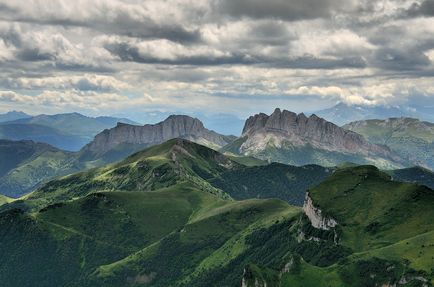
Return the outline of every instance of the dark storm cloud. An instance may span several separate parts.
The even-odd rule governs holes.
[[[0,3],[0,11],[3,13],[15,13],[17,12],[16,9],[14,9],[10,7],[5,3]]]
[[[138,21],[120,17],[109,23],[102,22],[88,23],[83,23],[83,26],[101,31],[108,34],[115,34],[144,39],[165,39],[176,42],[183,43],[196,43],[201,41],[201,36],[198,29],[188,30],[181,25],[158,25],[150,20]]]
[[[5,4],[0,4],[0,20],[51,26],[76,27],[83,27],[109,34],[115,34],[146,39],[167,39],[175,42],[186,43],[195,43],[201,40],[200,34],[198,29],[188,29],[183,26],[183,23],[161,24],[156,22],[146,15],[141,15],[135,18],[134,11],[113,7],[109,8],[104,6],[92,17],[80,17],[79,14],[74,17],[62,17],[55,14],[43,15],[41,16],[36,14],[22,13],[13,9]],[[5,8],[3,11],[2,6]],[[13,13],[8,11],[14,11]]]
[[[199,66],[214,65],[237,64],[252,64],[257,61],[244,55],[240,55],[238,54],[216,57],[209,55],[187,56],[179,56],[175,59],[167,59],[154,57],[140,52],[138,48],[127,43],[110,43],[105,45],[105,48],[113,54],[119,57],[122,61],[152,64],[188,65],[195,65]]]
[[[366,63],[364,59],[360,57],[345,57],[334,59],[322,58],[310,56],[305,56],[291,59],[277,61],[270,63],[270,65],[281,68],[302,69],[328,69],[351,68],[366,68]]]
[[[55,60],[55,56],[52,54],[45,52],[42,51],[38,48],[25,48],[20,50],[16,53],[16,57],[20,60],[29,62],[38,61]]]
[[[405,13],[405,15],[411,17],[420,16],[424,16],[429,17],[434,16],[434,0],[425,0],[420,3],[414,2],[411,6]]]
[[[16,47],[20,47],[22,43],[21,36],[21,34],[17,30],[12,27],[10,27],[10,28],[4,31],[1,31],[0,29],[0,39],[1,39],[7,44],[8,44],[12,45]]]
[[[267,1],[257,0],[218,0],[214,2],[219,12],[235,17],[239,17],[243,16],[260,19],[263,18],[275,18],[293,21],[296,20],[322,18],[331,16],[335,13],[344,9],[349,6],[350,1],[336,0],[296,0],[292,1],[284,0],[271,0]]]
[[[377,51],[374,55],[373,64],[378,67],[383,69],[392,70],[411,70],[429,66],[431,63],[428,57],[424,54],[419,51],[414,51],[409,50],[405,51],[389,48],[382,48]]]
[[[254,65],[277,68],[306,69],[327,69],[350,68],[362,68],[366,67],[365,61],[359,57],[347,57],[334,59],[320,58],[309,56],[286,58],[288,57],[268,57],[260,55],[235,54],[219,56],[206,55],[196,56],[179,56],[174,59],[164,59],[141,53],[136,46],[126,43],[110,43],[105,45],[105,48],[113,54],[119,57],[122,61],[152,64],[186,65],[199,66],[237,65]]]
[[[405,94],[405,90],[417,85],[422,96],[432,90],[434,47],[434,0],[360,0],[204,0],[196,1],[188,0],[166,1],[107,0],[99,1],[77,0],[72,1],[62,0],[0,0],[0,91],[47,91],[54,95],[59,91],[75,93],[77,97],[81,94],[111,93],[128,95],[138,101],[133,104],[144,103],[149,106],[182,105],[185,98],[205,96],[246,101],[254,105],[257,99],[262,107],[268,99],[285,103],[287,95],[291,94],[292,100],[307,103],[331,99],[354,103],[381,103],[395,98],[394,93]],[[209,100],[195,99],[206,108]],[[86,100],[76,100],[85,106]],[[234,102],[237,107],[242,102]]]

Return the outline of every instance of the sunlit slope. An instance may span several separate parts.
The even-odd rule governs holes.
[[[208,148],[186,140],[175,139],[137,153],[118,163],[64,177],[53,181],[31,194],[28,198],[45,202],[54,202],[88,194],[92,192],[117,190],[130,191],[149,191],[170,186],[181,181],[188,181],[193,182],[203,190],[226,198],[231,197],[235,199],[262,198],[279,198],[295,205],[302,205],[305,190],[321,182],[333,171],[319,166],[296,167],[279,164],[271,164],[263,166],[245,166],[220,153]]]

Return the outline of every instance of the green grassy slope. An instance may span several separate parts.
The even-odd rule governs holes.
[[[124,284],[130,280],[140,281],[145,276],[152,280],[152,286],[168,286],[172,285],[193,286],[208,286],[205,284],[213,284],[212,277],[208,272],[215,270],[235,259],[248,248],[245,243],[246,237],[259,227],[267,226],[280,219],[294,216],[299,213],[297,209],[292,209],[282,202],[275,200],[260,201],[256,200],[251,200],[218,207],[219,212],[214,212],[213,208],[208,210],[210,214],[191,221],[180,230],[172,233],[153,245],[145,248],[121,260],[108,265],[102,266],[96,270],[89,285],[118,286]],[[238,266],[233,274],[227,274],[235,277],[227,282],[237,283],[243,271]]]
[[[30,141],[14,141],[0,140],[0,156],[2,160],[0,164],[0,189],[6,196],[18,197],[33,190],[36,186],[45,180],[57,176],[73,172],[77,170],[72,161],[72,154],[57,149],[49,145]]]
[[[434,165],[434,155],[433,151],[434,143],[434,124],[417,120],[419,119],[409,118],[392,118],[385,120],[368,120],[359,122],[355,122],[345,125],[344,128],[352,130],[362,135],[371,142],[386,145],[401,155],[410,159],[416,164],[427,166],[433,169]]]
[[[228,197],[224,192],[210,185],[206,180],[215,174],[239,166],[237,164],[215,151],[188,141],[179,139],[174,139],[160,145],[155,146],[133,155],[120,162],[95,169],[71,175],[54,180],[47,185],[30,194],[28,198],[35,201],[40,200],[46,203],[52,203],[60,200],[71,199],[94,192],[119,190],[126,191],[151,191],[170,186],[182,181],[188,180],[195,183],[197,187],[222,197]]]
[[[0,195],[0,205],[2,205],[13,201],[13,199],[2,195]]]
[[[301,146],[295,146],[290,142],[283,142],[276,146],[271,140],[264,149],[252,151],[245,155],[252,156],[267,161],[299,166],[304,165],[315,164],[328,167],[332,167],[340,165],[347,162],[351,162],[359,164],[370,164],[378,166],[385,169],[392,169],[402,167],[401,164],[383,158],[375,157],[371,157],[328,150],[316,148],[308,144]],[[240,146],[246,141],[247,137],[241,137],[222,148],[220,152],[232,154],[240,155]]]
[[[391,181],[390,177],[373,166],[361,166],[353,168],[349,168],[336,171],[334,175],[310,191],[311,198],[319,208],[326,210],[328,215],[336,219],[343,227],[342,243],[356,251],[363,251],[369,249],[382,247],[429,231],[434,229],[434,209],[430,208],[434,203],[434,192],[429,188],[408,183],[403,183]]]
[[[331,170],[317,166],[295,167],[278,164],[248,167],[232,160],[228,157],[208,148],[186,140],[174,139],[135,154],[118,163],[60,178],[41,188],[29,196],[30,199],[38,199],[48,203],[84,195],[92,191],[105,191],[118,190],[133,191],[137,190],[148,191],[170,186],[182,180],[189,180],[194,182],[205,191],[225,197],[230,196],[235,199],[262,198],[279,198],[296,205],[302,205],[305,190],[317,184],[323,180],[330,174]]]
[[[251,198],[279,198],[298,206],[302,207],[306,190],[318,184],[324,180],[332,173],[333,169],[329,169],[314,165],[310,165],[299,167],[275,163],[267,165],[227,171],[209,181],[212,185],[221,189],[228,193],[235,199],[241,200]]]
[[[0,265],[0,280],[8,286],[89,286],[127,286],[151,280],[153,286],[172,286],[185,283],[187,287],[202,274],[202,268],[214,269],[216,261],[226,263],[248,248],[244,242],[246,237],[260,227],[268,227],[277,221],[296,216],[300,211],[279,200],[251,200],[240,202],[234,202],[198,189],[193,182],[183,182],[156,191],[142,192],[115,191],[93,193],[75,200],[53,204],[30,214],[14,209],[0,212],[0,234],[1,242],[0,253],[5,259]],[[237,283],[242,273],[242,266],[239,265],[230,283]],[[237,243],[237,249],[231,250],[231,244],[226,244],[230,239]],[[29,253],[33,254],[31,260],[27,259]],[[228,248],[232,254],[227,253]]]
[[[236,187],[246,176],[263,177],[284,185],[290,183],[291,176],[284,178],[287,166],[278,165],[246,167],[208,148],[183,140],[173,140],[132,155],[119,163],[54,180],[28,196],[0,206],[0,255],[4,259],[0,264],[0,282],[6,286],[53,286],[84,287],[137,286],[266,286],[270,287],[287,286],[430,286],[434,283],[434,230],[433,191],[424,186],[392,181],[389,175],[372,166],[351,166],[337,170],[318,186],[310,188],[309,193],[316,208],[322,209],[322,216],[334,218],[339,225],[328,230],[316,229],[299,208],[277,199],[251,199],[235,201],[213,183],[216,178],[232,181]],[[284,171],[276,176],[272,171],[276,166]],[[239,180],[227,179],[227,174],[233,174]],[[253,174],[244,169],[253,169]],[[258,183],[254,179],[251,187]]]
[[[395,282],[398,286],[431,286],[434,278],[434,257],[432,256],[434,248],[434,212],[432,208],[434,201],[434,191],[424,186],[392,181],[389,175],[372,166],[360,166],[340,169],[334,173],[331,177],[309,192],[316,208],[319,208],[324,216],[335,219],[339,224],[333,230],[335,243],[338,235],[338,244],[350,250],[352,254],[329,270],[321,269],[321,272],[327,272],[327,276],[338,274],[344,285],[351,282],[351,286],[376,286],[379,282],[391,284]],[[328,233],[332,231],[317,232],[315,234]],[[404,285],[403,281],[409,281]],[[338,284],[329,286],[341,286]]]
[[[254,157],[244,156],[236,156],[230,153],[224,154],[227,156],[232,160],[243,165],[251,167],[252,166],[264,166],[268,164],[268,162]]]
[[[429,188],[434,189],[434,173],[430,170],[420,167],[412,167],[410,168],[393,170],[385,171],[391,175],[394,180],[399,181],[415,183],[429,187]]]

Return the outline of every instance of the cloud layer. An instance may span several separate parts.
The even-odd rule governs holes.
[[[252,112],[272,110],[276,106],[301,111],[312,111],[340,101],[352,104],[377,105],[404,105],[410,102],[434,96],[432,85],[434,72],[434,0],[428,0],[344,0],[248,0],[192,0],[148,1],[125,0],[66,1],[22,0],[12,1],[0,0],[0,111],[13,108],[34,112],[53,112],[79,110],[91,113],[115,113],[121,110],[137,112],[155,110],[227,112],[245,116]]]

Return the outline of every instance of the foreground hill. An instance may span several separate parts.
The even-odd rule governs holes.
[[[393,150],[407,158],[413,162],[426,167],[434,168],[434,123],[425,122],[412,118],[390,118],[383,120],[370,120],[353,122],[344,126],[344,128],[354,131],[362,135],[372,143],[387,145]]]
[[[56,176],[100,166],[118,161],[146,147],[156,145],[173,138],[182,137],[217,148],[231,141],[234,137],[220,135],[205,128],[199,120],[186,116],[170,116],[164,121],[155,125],[138,126],[119,123],[114,128],[105,130],[96,136],[93,141],[76,153],[67,152],[56,149],[56,153],[44,153],[44,159],[37,164],[27,164],[25,168],[16,167],[19,172],[14,171],[8,178],[2,180],[5,184],[0,184],[0,194],[5,194],[13,196],[20,196],[30,191],[41,182]],[[51,142],[69,149],[73,146],[84,144],[80,132],[94,132],[98,129],[114,123],[114,118],[104,117],[90,118],[77,114],[65,114],[53,116],[39,116],[27,119],[28,123],[14,123],[0,125],[0,137],[12,138],[16,140],[24,139],[35,139],[41,142]],[[62,134],[48,125],[56,127],[62,127],[75,135]],[[4,157],[4,165],[8,163],[12,158]],[[259,162],[255,159],[248,160],[252,162]],[[17,142],[17,152],[20,149]],[[98,124],[93,123],[96,120]]]
[[[2,195],[0,195],[0,206],[4,204],[9,203],[13,201],[13,199]]]
[[[135,122],[125,119],[110,117],[89,117],[76,113],[65,113],[67,114],[45,115],[41,115],[19,118],[15,120],[4,122],[0,124],[0,136],[2,139],[17,140],[23,140],[21,139],[32,140],[47,143],[58,148],[71,151],[77,151],[93,139],[94,136],[105,129],[113,127],[119,122],[131,124],[135,124]]]
[[[174,139],[132,155],[124,160],[114,164],[57,179],[29,195],[28,199],[50,198],[54,200],[86,195],[96,190],[101,191],[121,190],[128,191],[149,191],[170,186],[187,179],[201,186],[209,192],[226,198],[230,197],[236,199],[265,198],[279,198],[299,207],[303,204],[304,194],[307,189],[323,181],[334,170],[316,166],[309,166],[297,167],[274,163],[260,166],[247,166],[239,162],[243,162],[242,157],[235,160],[207,147],[182,139]],[[62,186],[61,190],[57,186]]]
[[[46,144],[40,143],[36,143],[32,141],[16,141],[0,140],[0,193],[12,197],[18,197],[33,190],[39,183],[51,177],[68,174],[77,170],[72,163],[72,154],[58,149]]]
[[[341,128],[332,123],[314,115],[307,117],[303,114],[297,114],[284,110],[276,109],[271,115],[259,114],[251,117],[247,120],[241,137],[232,143],[224,147],[222,151],[254,156],[263,159],[296,165],[315,164],[326,166],[336,166],[344,162],[354,162],[358,164],[372,163],[382,168],[399,167],[406,164],[398,155],[390,151],[387,147],[369,143],[359,134]]]
[[[322,230],[322,235],[332,232],[334,240],[337,244],[350,249],[353,253],[346,261],[332,268],[339,271],[344,282],[352,286],[378,286],[384,284],[388,286],[432,286],[434,275],[434,257],[434,224],[432,220],[434,213],[432,206],[434,202],[434,191],[424,186],[391,181],[390,177],[373,166],[361,166],[337,171],[334,175],[309,192],[304,209],[310,220],[311,224]],[[344,272],[351,272],[352,267],[358,269],[364,278],[358,278]],[[352,260],[356,261],[355,266],[348,265]]]
[[[276,199],[251,199],[236,201],[230,198],[231,193],[212,185],[210,179],[222,174],[247,168],[212,150],[185,140],[172,140],[133,155],[122,162],[52,181],[25,198],[0,205],[0,281],[6,286],[221,286],[431,286],[434,281],[433,240],[434,193],[430,189],[412,184],[391,181],[388,175],[371,166],[351,167],[337,170],[323,183],[311,188],[304,204],[303,210]]]

